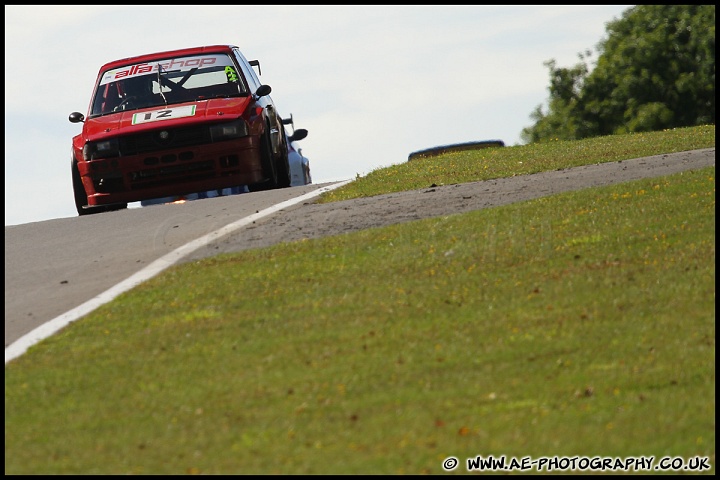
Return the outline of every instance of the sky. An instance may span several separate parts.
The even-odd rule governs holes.
[[[492,139],[502,139],[507,146],[520,145],[522,129],[533,125],[530,115],[540,105],[546,113],[550,79],[546,61],[555,59],[557,68],[569,68],[580,62],[579,54],[591,50],[590,65],[597,59],[596,45],[607,36],[606,23],[620,18],[631,5],[549,6],[484,6],[311,5],[153,6],[5,5],[5,226],[77,216],[73,198],[70,168],[72,137],[80,133],[81,125],[68,122],[68,115],[76,110],[86,115],[98,72],[103,63],[130,56],[202,45],[235,44],[249,60],[260,60],[262,82],[272,87],[272,98],[282,117],[294,116],[295,128],[307,128],[309,137],[297,143],[309,160],[314,184],[348,179],[406,161],[411,152],[440,145]]]

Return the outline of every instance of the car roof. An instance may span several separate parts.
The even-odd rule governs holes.
[[[101,71],[109,70],[115,67],[123,66],[132,63],[142,63],[172,57],[195,55],[209,53],[216,53],[223,52],[230,53],[232,49],[237,47],[233,45],[211,45],[209,46],[204,46],[165,51],[129,57],[112,61],[105,64],[101,67]]]

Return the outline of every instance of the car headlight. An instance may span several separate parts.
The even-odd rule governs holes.
[[[246,122],[240,119],[232,122],[217,124],[210,127],[210,134],[213,142],[226,140],[243,137],[248,135],[248,128]]]
[[[109,139],[93,142],[87,142],[83,148],[83,156],[86,161],[101,158],[119,157],[119,146],[116,138]]]

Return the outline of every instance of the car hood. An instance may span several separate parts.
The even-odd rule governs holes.
[[[85,120],[83,127],[84,136],[86,141],[98,140],[104,138],[162,128],[167,128],[206,122],[216,122],[222,120],[232,120],[240,117],[253,101],[253,97],[233,97],[227,98],[210,99],[171,105],[167,107],[155,107],[119,112]]]

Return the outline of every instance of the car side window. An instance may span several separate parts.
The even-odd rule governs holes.
[[[121,97],[118,89],[117,82],[113,82],[98,87],[91,111],[91,116],[112,112],[115,107],[121,102]]]
[[[249,64],[249,63],[238,49],[233,49],[233,51],[239,64],[244,76],[248,82],[250,86],[251,91],[254,93],[261,84],[261,83],[255,72]]]

